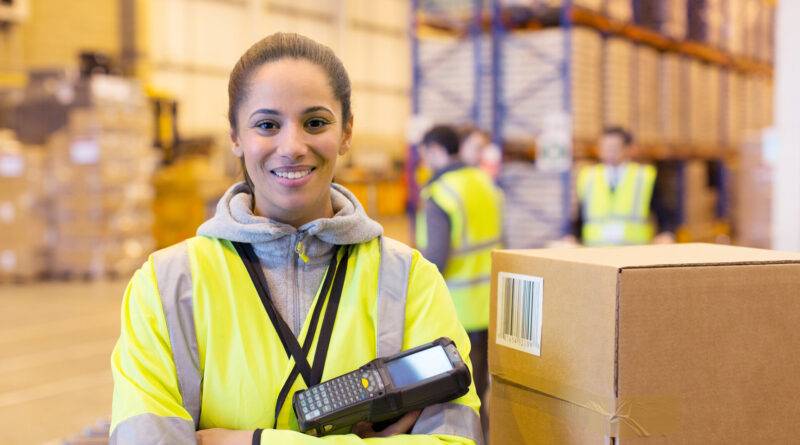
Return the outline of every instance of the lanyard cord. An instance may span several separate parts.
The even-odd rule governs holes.
[[[287,396],[299,373],[308,387],[319,383],[323,372],[327,353],[346,274],[349,249],[345,248],[342,258],[337,262],[339,246],[335,246],[312,316],[308,331],[301,347],[288,325],[275,308],[268,289],[266,279],[257,257],[251,245],[246,243],[233,242],[234,247],[241,258],[252,280],[263,306],[275,329],[288,356],[294,359],[294,365],[278,396],[274,418],[273,429],[277,426],[278,416]],[[330,288],[330,294],[314,358],[313,367],[309,365],[307,355],[311,348],[318,322]]]

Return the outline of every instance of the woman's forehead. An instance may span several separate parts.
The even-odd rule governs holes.
[[[309,108],[321,106],[338,113],[340,106],[335,97],[327,75],[323,69],[314,63],[304,60],[286,58],[262,65],[253,74],[249,82],[245,108],[260,108],[264,107],[277,108],[283,113],[287,113],[305,110]]]

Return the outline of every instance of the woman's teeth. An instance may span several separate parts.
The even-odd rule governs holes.
[[[274,174],[279,177],[287,179],[299,179],[304,177],[310,174],[311,170],[299,171],[284,172],[280,171],[274,171]]]

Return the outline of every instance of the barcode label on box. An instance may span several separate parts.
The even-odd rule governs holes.
[[[500,272],[498,276],[496,340],[497,344],[539,356],[541,351],[543,279],[539,277]]]

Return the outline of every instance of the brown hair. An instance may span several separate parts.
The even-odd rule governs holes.
[[[287,58],[306,60],[319,66],[326,72],[335,97],[341,103],[342,113],[342,127],[346,125],[351,116],[351,86],[349,77],[341,61],[330,48],[307,37],[294,33],[282,33],[278,32],[268,36],[252,45],[240,58],[234,67],[229,77],[228,90],[229,102],[228,117],[231,129],[236,132],[238,123],[236,119],[237,110],[248,93],[249,80],[253,73],[264,64]],[[252,190],[253,184],[248,175],[242,158],[241,162],[244,178]]]

